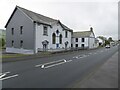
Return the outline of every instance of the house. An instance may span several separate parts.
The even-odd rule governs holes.
[[[97,38],[99,42],[99,46],[103,46],[105,42],[100,38],[98,36]]]
[[[95,37],[92,26],[89,31],[75,32],[73,32],[72,41],[72,45],[70,45],[74,48],[78,48],[83,49],[87,48],[85,49],[91,49],[95,48]]]
[[[96,37],[95,40],[95,48],[99,47],[99,41]]]
[[[18,6],[16,6],[13,12],[5,26],[6,30],[6,52],[18,53],[29,54],[34,54],[39,52],[40,51],[49,51],[60,50],[67,49],[71,48],[72,35],[73,31],[58,20],[47,17],[37,13],[31,11],[20,7]]]

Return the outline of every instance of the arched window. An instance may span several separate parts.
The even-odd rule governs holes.
[[[55,33],[53,33],[52,38],[52,43],[55,44],[56,42],[56,37]]]
[[[59,39],[59,43],[62,44],[62,35],[60,33]]]

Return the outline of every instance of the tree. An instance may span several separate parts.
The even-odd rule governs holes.
[[[102,36],[98,36],[98,38],[100,38],[103,42],[103,46],[104,46],[107,39],[106,37]]]
[[[98,36],[98,38],[102,39],[103,41],[107,40],[107,38],[102,36]]]
[[[109,37],[108,40],[109,42],[113,42],[113,41],[112,37]]]
[[[110,44],[109,40],[105,40],[105,45],[109,45],[107,44],[111,45]]]

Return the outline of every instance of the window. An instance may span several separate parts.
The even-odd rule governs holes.
[[[47,26],[44,26],[43,29],[43,35],[48,35],[48,33]]]
[[[20,34],[24,33],[23,32],[23,26],[20,26]]]
[[[73,47],[73,44],[71,44],[71,47]]]
[[[65,32],[65,38],[69,37],[68,36],[68,32],[66,30]]]
[[[60,33],[59,39],[59,43],[62,44],[62,35]]]
[[[78,44],[76,44],[76,49],[78,46]]]
[[[84,44],[82,44],[83,49],[84,48]]]
[[[11,31],[12,35],[14,35],[14,28],[12,28]]]
[[[85,41],[83,37],[82,40],[83,43]]]
[[[56,33],[59,34],[59,30],[57,30]]]
[[[14,41],[12,39],[12,48],[14,45]]]
[[[76,42],[78,42],[78,38],[76,38]]]
[[[52,43],[55,44],[56,42],[56,37],[55,33],[53,33],[52,38]]]
[[[23,40],[21,40],[20,42],[20,46],[22,49],[23,45]]]

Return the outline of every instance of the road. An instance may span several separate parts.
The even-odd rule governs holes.
[[[67,88],[65,87],[70,88],[78,82],[82,81],[83,80],[93,72],[94,72],[104,63],[116,52],[118,51],[118,47],[116,46],[115,46],[108,49],[104,48],[93,50],[77,51],[74,53],[72,53],[64,55],[55,55],[48,58],[48,57],[32,59],[30,60],[21,61],[17,62],[5,63],[2,64],[2,72],[4,72],[0,75],[0,79],[2,82],[2,87],[5,88]]]

